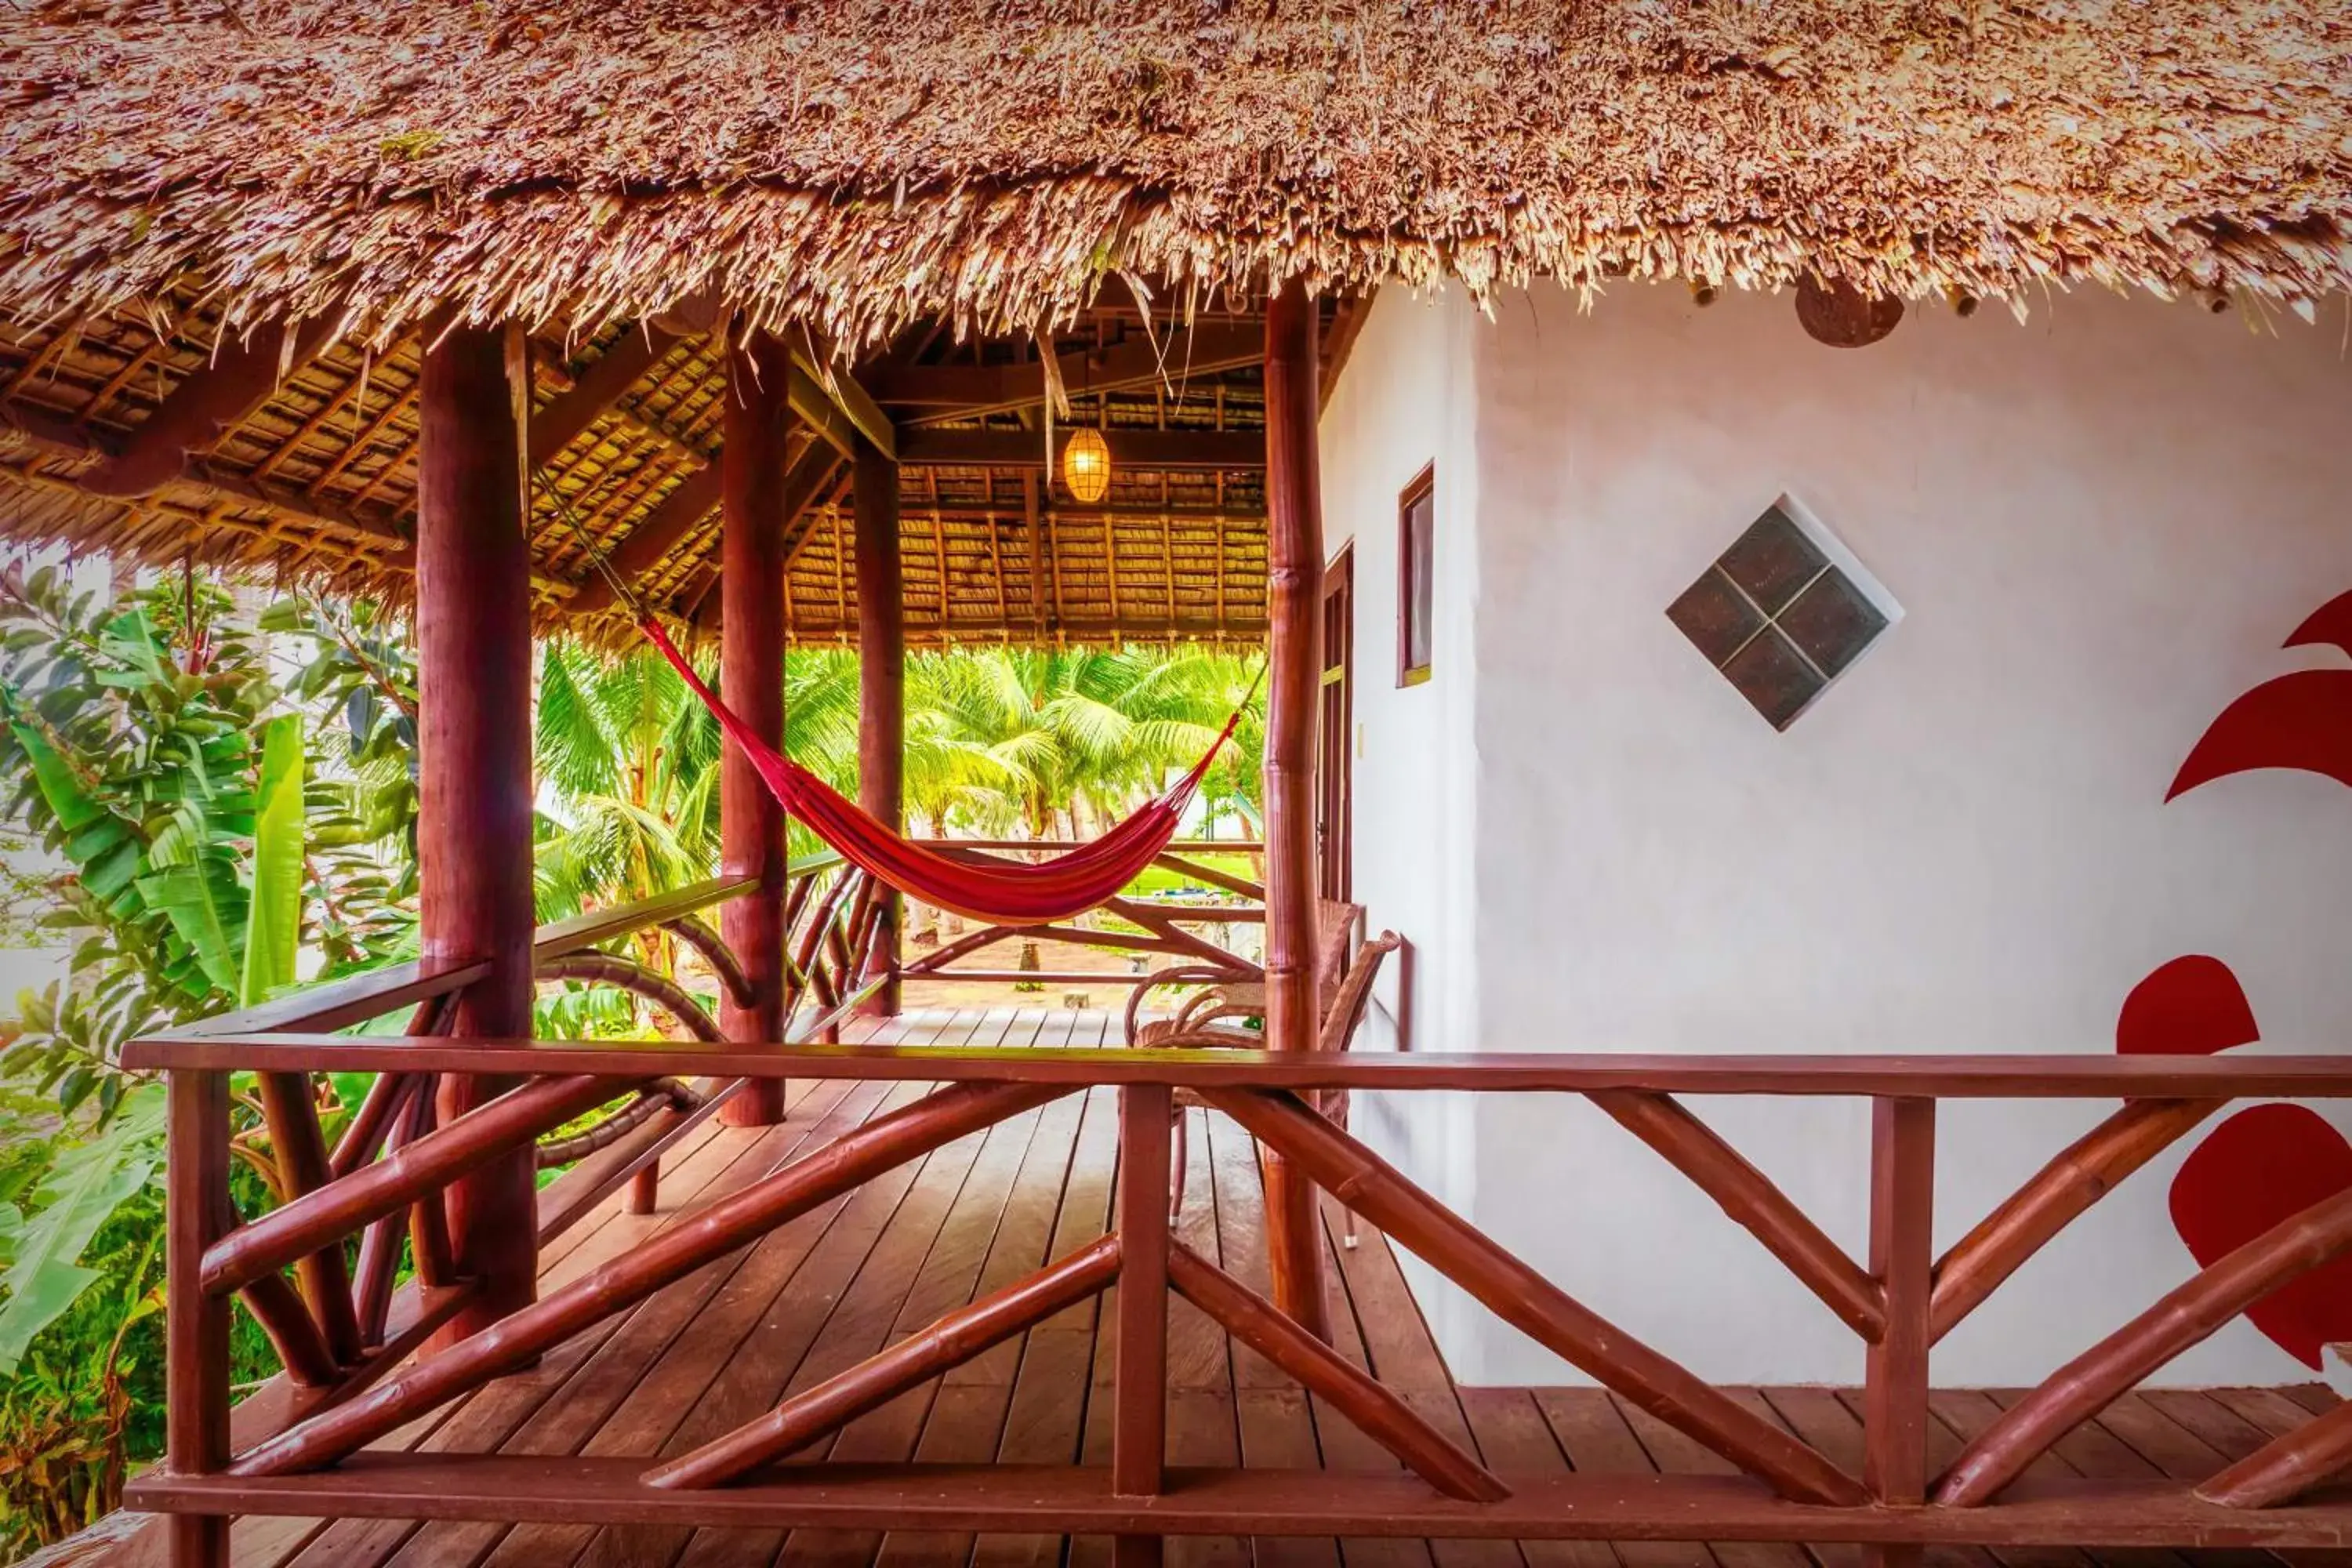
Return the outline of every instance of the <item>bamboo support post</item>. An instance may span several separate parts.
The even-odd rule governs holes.
[[[719,981],[726,997],[738,1006],[751,1006],[759,994],[732,948],[699,917],[688,916],[666,922],[661,929],[668,931],[698,955]],[[782,932],[789,921],[779,909],[777,946],[781,952]]]
[[[2352,1468],[2352,1402],[2346,1402],[2235,1463],[2195,1489],[2197,1497],[2228,1508],[2267,1509],[2284,1503]]]
[[[1064,1085],[976,1084],[955,1085],[868,1123],[751,1185],[709,1205],[502,1321],[422,1362],[397,1381],[314,1417],[255,1447],[232,1468],[239,1476],[278,1476],[330,1464],[408,1421],[501,1373],[518,1369],[583,1328],[632,1306],[658,1289],[898,1164],[1067,1093]]]
[[[347,1124],[329,1160],[330,1176],[341,1178],[376,1157],[394,1124],[404,1111],[413,1080],[411,1075],[389,1072],[377,1075]]]
[[[859,684],[860,689],[858,805],[886,827],[903,829],[906,629],[900,530],[898,464],[867,441],[858,440],[853,466]],[[896,890],[877,889],[881,906],[878,917],[888,936],[879,943],[880,973],[889,977],[862,1009],[872,1016],[894,1016],[901,1007],[895,969],[904,909]],[[845,994],[869,976],[844,975],[840,986]]]
[[[787,447],[794,416],[789,404],[790,357],[777,340],[763,332],[727,350],[720,544],[721,698],[768,745],[782,750],[784,726],[783,673],[787,616],[785,567]],[[740,971],[749,999],[723,994],[719,1026],[728,1040],[772,1044],[784,1038],[786,851],[784,815],[748,754],[730,740],[723,743],[719,785],[722,874],[757,879],[754,889],[721,906],[721,933]],[[785,1086],[782,1079],[760,1079],[721,1110],[722,1122],[738,1126],[772,1126],[783,1116]]]
[[[258,1088],[266,1125],[277,1160],[282,1194],[289,1202],[316,1192],[331,1179],[331,1161],[320,1121],[311,1076],[303,1072],[266,1072],[259,1075]],[[352,1281],[341,1246],[324,1247],[294,1261],[302,1299],[332,1361],[345,1364],[356,1363],[362,1351],[362,1335],[353,1301]]]
[[[299,1292],[281,1274],[268,1273],[251,1281],[238,1293],[241,1300],[270,1342],[290,1380],[299,1386],[315,1388],[330,1386],[338,1381],[343,1365],[357,1363],[356,1353],[347,1362],[339,1361]]]
[[[2055,1157],[1953,1247],[1935,1266],[1930,1341],[1940,1340],[2057,1234],[2132,1173],[2227,1103],[2218,1100],[2143,1100],[2131,1101]]]
[[[2187,1348],[2199,1342],[2279,1287],[2352,1248],[2352,1188],[2310,1206],[2221,1258],[2049,1378],[1969,1445],[1937,1488],[1936,1501],[1952,1507],[1976,1506],[1993,1498],[2052,1445]]]
[[[241,1288],[261,1275],[286,1266],[313,1249],[335,1243],[368,1224],[446,1186],[517,1148],[526,1148],[538,1134],[597,1107],[629,1087],[617,1079],[583,1075],[534,1079],[482,1108],[404,1146],[396,1154],[260,1217],[215,1246],[203,1260],[202,1287],[215,1293]]]
[[[1231,1332],[1320,1397],[1444,1494],[1471,1501],[1496,1501],[1510,1495],[1509,1489],[1470,1455],[1433,1428],[1398,1395],[1363,1373],[1238,1281],[1181,1244],[1171,1247],[1169,1277],[1175,1289]]]
[[[1671,1096],[1635,1090],[1601,1090],[1586,1098],[1669,1162],[1755,1237],[1845,1323],[1866,1340],[1877,1339],[1885,1323],[1881,1288],[1768,1178]]]
[[[408,1207],[407,1228],[413,1262],[419,1284],[435,1289],[457,1284],[457,1271],[448,1228],[444,1195],[436,1190],[420,1194]],[[406,1142],[412,1143],[435,1131],[439,1109],[427,1079],[428,1088],[421,1093],[415,1107]]]
[[[1320,1021],[1317,972],[1314,746],[1319,703],[1322,557],[1318,437],[1317,309],[1300,279],[1281,284],[1267,304],[1265,373],[1268,574],[1268,689],[1264,776],[1267,912],[1265,953],[1267,1047],[1279,1052],[1313,1050]],[[1281,1152],[1269,1148],[1264,1153],[1264,1184],[1274,1300],[1318,1338],[1329,1339],[1312,1187]]]
[[[1276,1147],[1339,1202],[1434,1267],[1509,1323],[1644,1410],[1797,1500],[1851,1507],[1866,1500],[1864,1487],[1818,1453],[1584,1307],[1430,1196],[1354,1139],[1286,1095],[1244,1089],[1203,1089],[1202,1096],[1266,1144]]]
[[[1118,1274],[1120,1244],[1117,1236],[1107,1236],[1039,1272],[966,1306],[855,1366],[783,1402],[771,1412],[712,1442],[645,1472],[644,1484],[674,1490],[720,1486],[772,1460],[785,1457],[898,1396],[1108,1287]]]

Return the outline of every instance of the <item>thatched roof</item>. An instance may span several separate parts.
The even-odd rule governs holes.
[[[243,317],[350,307],[372,321],[411,320],[451,296],[477,315],[598,323],[647,315],[707,285],[772,319],[812,319],[853,352],[931,314],[1010,330],[1074,308],[1114,266],[1184,286],[1305,270],[1330,283],[1664,274],[1769,286],[1811,270],[1883,292],[2003,295],[2076,279],[2305,297],[2352,279],[2352,21],[2339,5],[2259,0],[1557,0],[1554,4],[1122,0],[418,1],[373,7],[335,0],[60,2],[0,18],[0,305],[40,310],[117,304],[203,270]]]
[[[2079,281],[2310,305],[2352,280],[2352,12],[2277,0],[413,0],[371,7],[337,0],[64,0],[0,11],[0,531],[239,556],[398,596],[408,515],[417,329],[457,317],[523,321],[541,348],[543,408],[635,330],[712,304],[798,331],[860,374],[1018,364],[1034,333],[1071,355],[1164,336],[1176,319],[1246,325],[1270,279],[1301,273],[1328,299],[1450,276],[1479,292],[1542,274],[1594,289],[1628,275],[1776,288],[1810,275],[1880,294],[2031,298]],[[1129,465],[1095,565],[1069,554],[1061,621],[1255,627],[1264,609],[1249,474]],[[996,636],[1055,618],[1042,584],[1074,545],[1033,531],[1009,473],[908,468],[909,593],[919,600],[927,549],[944,618]],[[668,348],[554,460],[556,479],[615,547],[709,461],[716,368],[699,340]],[[326,321],[338,339],[192,469],[153,496],[110,501],[76,487],[177,383],[257,324]],[[1174,430],[1253,429],[1255,372],[1234,365],[1088,412]],[[804,631],[848,624],[827,553],[833,514],[820,495],[793,578]],[[707,589],[707,519],[643,568],[667,608],[688,615]],[[549,516],[537,535],[550,616],[573,599],[582,563]],[[1031,429],[1034,416],[899,405],[893,419]]]

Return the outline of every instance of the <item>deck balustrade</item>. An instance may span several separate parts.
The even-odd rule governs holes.
[[[134,1043],[130,1065],[166,1074],[170,1094],[169,1462],[131,1487],[131,1504],[192,1521],[232,1514],[1114,1534],[1126,1563],[1150,1563],[1167,1535],[1381,1535],[1857,1542],[1893,1557],[1927,1544],[2322,1548],[2352,1544],[2352,1492],[2330,1483],[2352,1459],[2352,1406],[2324,1413],[2202,1481],[2042,1480],[2028,1467],[2164,1363],[2288,1281],[2352,1248],[2352,1192],[2326,1198],[2200,1271],[1990,1421],[1940,1473],[1929,1464],[1931,1348],[2109,1190],[2233,1099],[2352,1097],[2352,1060],[2342,1057],[1396,1055],[1095,1048],[874,1047],[825,1041],[873,978],[874,885],[854,869],[803,864],[790,899],[794,1042],[748,1046],[712,1038],[635,1042],[450,1038],[448,1004],[484,967],[403,965]],[[1111,1230],[719,1436],[661,1460],[376,1451],[368,1446],[897,1165],[1095,1085],[1120,1093],[1118,1194]],[[1582,1094],[1696,1184],[1822,1301],[1867,1349],[1859,1472],[1578,1302],[1308,1105],[1310,1090]],[[1494,1469],[1220,1266],[1171,1237],[1168,1210],[1171,1095],[1187,1089],[1502,1319],[1740,1473],[1638,1479]],[[551,1238],[629,1185],[746,1083],[790,1078],[929,1085],[446,1348],[415,1353],[476,1292],[451,1263],[443,1194],[466,1173],[660,1080],[702,1080],[703,1092],[635,1117],[541,1194],[541,1236]],[[1108,1466],[776,1464],[868,1411],[1116,1284],[1113,1441]],[[1348,1474],[1171,1467],[1165,1453],[1170,1294],[1181,1297],[1393,1454],[1403,1472]],[[1681,1102],[1685,1094],[1866,1097],[1874,1104],[1869,1250],[1856,1260]],[[1977,1098],[2122,1100],[1939,1258],[1929,1243],[1938,1102]],[[723,986],[736,965],[698,913],[744,889],[722,880],[541,929],[533,955],[542,970],[644,986],[640,974],[579,960],[614,939],[667,927],[707,957]],[[229,1074],[260,1073],[284,1200],[268,1214],[239,1216],[229,1203]],[[228,1313],[240,1298],[280,1350],[284,1378],[233,1425],[227,1374]],[[380,1074],[331,1152],[320,1132],[310,1074]],[[519,1088],[438,1122],[433,1075],[516,1076]],[[178,1562],[216,1563],[221,1533],[209,1526],[179,1536]],[[406,1007],[415,1015],[402,1037],[332,1032]],[[391,1289],[404,1238],[416,1279]]]

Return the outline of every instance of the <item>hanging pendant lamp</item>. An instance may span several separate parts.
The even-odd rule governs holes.
[[[1073,430],[1062,454],[1062,473],[1066,487],[1079,503],[1090,505],[1100,502],[1108,492],[1111,474],[1110,452],[1101,430],[1083,426]]]

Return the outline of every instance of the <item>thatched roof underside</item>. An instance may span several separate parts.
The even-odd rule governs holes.
[[[899,404],[901,550],[908,635],[915,642],[1256,639],[1265,632],[1266,578],[1261,373],[1229,362],[1263,330],[1247,319],[1202,320],[1191,333],[1148,332],[1135,313],[1105,308],[1057,340],[1075,422],[1104,427],[1116,453],[1139,442],[1202,446],[1227,466],[1115,466],[1109,496],[1087,507],[1044,479],[1045,413],[1036,401],[985,410],[927,401]],[[167,299],[163,322],[119,312],[0,336],[0,535],[114,551],[162,566],[197,561],[403,606],[412,598],[421,337],[404,337],[381,354],[341,343],[295,367],[257,409],[155,493],[128,499],[91,493],[87,479],[178,388],[215,373],[213,322],[191,298]],[[538,618],[616,647],[634,635],[591,550],[646,604],[692,631],[716,624],[719,524],[717,480],[725,384],[720,338],[693,331],[655,341],[635,324],[577,346],[532,342],[534,440],[552,426],[579,428],[536,456],[530,521]],[[856,629],[849,462],[803,420],[788,447],[790,630],[803,642],[846,641]],[[868,374],[887,396],[964,395],[976,377],[1040,380],[1031,342],[958,347],[939,332],[919,333]],[[1088,393],[1088,368],[1156,362],[1171,355],[1165,373]],[[1224,355],[1213,373],[1189,374],[1182,356],[1193,342]],[[645,367],[598,390],[599,365],[634,354]],[[988,466],[956,461],[958,441],[988,446]],[[567,405],[610,396],[589,418],[563,417]]]
[[[812,321],[854,355],[927,316],[1003,332],[1069,314],[1116,268],[1168,281],[1178,292],[1302,271],[1328,287],[1456,277],[1478,289],[1542,273],[1586,284],[1623,273],[1779,287],[1810,271],[1881,293],[2012,296],[2077,281],[2308,300],[2352,277],[2352,19],[2341,6],[2260,0],[1527,0],[1520,4],[850,0],[739,5],[707,0],[415,0],[373,8],[335,0],[58,0],[0,15],[0,308],[37,315],[152,299],[202,273],[238,321],[346,311],[362,331],[387,334],[452,298],[471,316],[576,328],[644,318],[706,289],[772,322]]]

